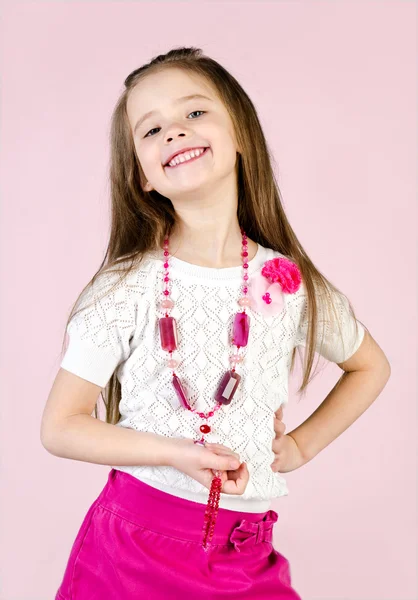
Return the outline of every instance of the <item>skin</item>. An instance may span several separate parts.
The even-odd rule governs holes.
[[[242,238],[237,217],[238,197],[236,169],[238,146],[232,121],[225,107],[212,88],[202,78],[188,74],[176,69],[149,76],[132,91],[127,103],[127,113],[133,136],[136,153],[147,180],[145,191],[155,190],[170,199],[177,213],[178,223],[170,238],[171,253],[181,259],[196,264],[218,268],[241,265],[239,253]],[[194,147],[211,146],[201,158],[174,168],[164,168],[162,163],[176,150],[188,146]],[[208,96],[210,100],[193,100],[177,105],[173,102],[182,96],[199,93]],[[134,132],[137,121],[149,110],[159,110],[158,114],[146,121]],[[249,239],[249,260],[255,255],[257,247],[254,241]]]

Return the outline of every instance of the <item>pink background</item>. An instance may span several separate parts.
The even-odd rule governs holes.
[[[108,136],[110,115],[126,75],[145,61],[178,45],[196,45],[230,69],[253,99],[277,163],[278,178],[288,216],[303,245],[319,269],[349,296],[360,320],[366,324],[392,364],[392,376],[380,397],[356,423],[305,467],[286,475],[291,495],[273,502],[279,516],[274,545],[290,560],[293,584],[304,600],[411,600],[416,598],[416,285],[416,6],[414,2],[309,2],[61,3],[3,3],[1,19],[1,183],[2,205],[1,232],[1,368],[1,492],[1,600],[52,600],[59,585],[72,544],[85,513],[105,483],[109,467],[52,457],[41,445],[39,432],[42,410],[59,365],[64,324],[73,301],[101,263],[108,235]],[[294,393],[300,377],[292,378],[285,418],[288,432],[309,416],[332,388],[341,372],[337,366],[329,362],[299,404]]]

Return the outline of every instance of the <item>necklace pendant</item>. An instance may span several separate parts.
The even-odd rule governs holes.
[[[199,427],[201,428],[199,428],[202,433],[205,434],[209,433],[211,431],[211,427],[208,425],[206,424],[204,424]]]
[[[185,393],[180,380],[176,374],[173,374],[173,376],[172,383],[178,397],[182,406],[187,410],[191,410],[191,408],[189,404]]]
[[[178,341],[177,329],[177,325],[176,321],[174,317],[167,316],[159,319],[159,324],[160,340],[162,349],[169,352],[172,352],[177,349]]]
[[[233,341],[234,345],[242,347],[246,346],[248,342],[250,325],[250,319],[248,314],[244,312],[238,312],[235,316],[233,326]]]
[[[230,370],[224,374],[215,396],[215,400],[220,404],[227,405],[231,402],[238,387],[241,377],[237,372]]]

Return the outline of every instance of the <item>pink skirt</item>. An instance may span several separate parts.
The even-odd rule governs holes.
[[[302,600],[291,586],[289,561],[272,546],[273,527],[279,516],[273,509],[263,513],[239,512],[220,508],[210,548],[207,552],[201,547],[203,520],[206,505],[190,501],[159,490],[122,471],[111,469],[105,486],[86,514],[72,547],[61,584],[54,600],[136,600],[140,598],[155,600],[198,598],[210,600],[232,599]]]

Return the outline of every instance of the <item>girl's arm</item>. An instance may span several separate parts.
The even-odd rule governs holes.
[[[296,443],[303,458],[308,462],[340,435],[355,421],[361,416],[380,394],[389,379],[391,371],[389,362],[381,349],[366,329],[364,338],[360,346],[354,355],[344,362],[336,364],[345,371],[340,379],[325,399],[313,413],[300,425],[288,434]]]
[[[173,453],[173,439],[150,432],[142,432],[113,425],[95,418],[92,413],[102,388],[60,367],[50,392],[43,414],[41,426],[41,442],[48,451],[55,456],[99,464],[120,466],[127,465],[170,465]]]
[[[242,494],[245,488],[241,489],[242,483],[248,481],[248,474],[245,463],[240,466],[239,455],[222,444],[211,444],[211,452],[207,451],[203,452],[201,447],[195,445],[191,439],[173,438],[149,432],[137,431],[133,429],[120,427],[95,418],[92,413],[102,388],[60,367],[50,392],[41,421],[41,443],[51,454],[64,458],[99,464],[118,466],[130,465],[137,466],[172,466],[191,475],[209,488],[211,483],[210,469],[237,470],[240,477],[235,476],[234,481],[225,484],[223,488],[226,494]]]

